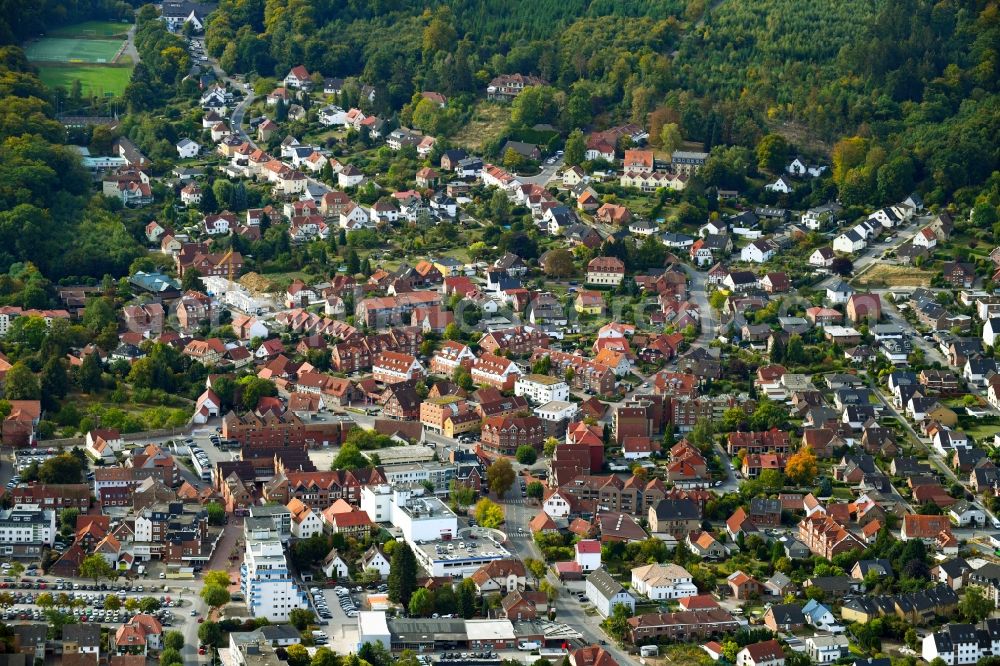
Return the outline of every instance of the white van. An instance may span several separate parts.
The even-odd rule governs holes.
[[[530,651],[538,649],[541,647],[541,643],[538,641],[522,641],[518,643],[518,649],[522,651]]]

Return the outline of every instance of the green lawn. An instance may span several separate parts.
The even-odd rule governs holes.
[[[70,90],[75,80],[80,80],[84,96],[104,96],[106,92],[118,95],[123,92],[131,77],[132,67],[97,65],[79,65],[67,66],[42,64],[37,66],[39,71],[39,76],[43,83],[50,88],[61,87]]]
[[[62,26],[52,29],[46,34],[50,37],[86,37],[91,38],[114,37],[120,37],[124,38],[131,25],[126,23],[110,21],[100,21],[94,20],[71,25]]]
[[[83,62],[96,63],[111,62],[125,42],[120,39],[53,38],[45,37],[26,46],[25,53],[28,60],[34,62]]]

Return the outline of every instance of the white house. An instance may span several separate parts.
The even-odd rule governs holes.
[[[834,240],[832,245],[834,251],[846,254],[852,254],[863,250],[867,245],[865,239],[858,234],[853,228],[838,235]]]
[[[702,237],[710,235],[722,235],[729,232],[728,223],[721,220],[709,220],[706,224],[699,228],[698,234]]]
[[[984,656],[996,654],[995,650],[1000,651],[1000,629],[995,622],[984,623],[982,630],[971,624],[949,624],[942,627],[937,631],[929,633],[922,640],[921,656],[925,662],[932,662],[939,657],[947,666],[970,666],[977,663]]]
[[[320,123],[327,126],[347,126],[349,123],[347,117],[347,112],[339,106],[332,105],[324,107],[318,111],[317,118]]]
[[[311,83],[310,74],[304,66],[300,65],[292,68],[283,80],[284,87],[291,89],[307,88]]]
[[[653,600],[675,599],[697,595],[698,591],[689,572],[681,566],[672,563],[662,564],[653,563],[631,569],[631,588],[639,594]]]
[[[927,248],[928,250],[934,248],[937,244],[937,237],[933,230],[929,227],[925,227],[918,232],[913,238],[912,242],[914,246]]]
[[[360,206],[352,203],[345,210],[340,213],[339,220],[339,226],[344,229],[349,230],[353,230],[363,228],[370,225],[370,219],[366,210]]]
[[[792,183],[785,176],[781,176],[775,181],[765,186],[766,190],[783,194],[788,194],[792,192],[794,188]]]
[[[828,168],[824,165],[809,165],[802,157],[797,157],[790,162],[785,169],[787,173],[797,176],[819,177]]]
[[[833,663],[848,653],[849,641],[844,635],[818,635],[806,638],[806,651],[813,663],[822,666]]]
[[[867,218],[877,222],[886,228],[892,228],[902,221],[900,217],[893,208],[887,207],[878,210],[872,213]]]
[[[192,158],[198,155],[200,148],[199,144],[187,138],[182,138],[176,145],[176,147],[178,154],[181,159]]]
[[[561,379],[547,375],[531,374],[517,378],[515,385],[515,396],[527,396],[534,404],[543,404],[554,401],[568,401],[570,393],[569,385]]]
[[[836,216],[842,211],[842,207],[838,204],[834,203],[828,203],[815,207],[811,208],[802,214],[801,222],[807,229],[814,230],[819,230],[835,221]]]
[[[40,509],[38,505],[31,505],[17,505],[12,509],[0,510],[0,545],[8,552],[16,556],[28,554],[40,553],[43,545],[52,547],[57,533],[55,511],[51,509]]]
[[[291,513],[291,536],[301,539],[307,539],[322,533],[324,525],[320,514],[312,509],[301,501],[297,499],[293,499],[288,503],[287,507]]]
[[[773,257],[777,250],[777,246],[769,240],[760,239],[752,242],[743,248],[741,252],[741,260],[746,262],[761,263],[768,261]]]
[[[220,415],[221,402],[218,396],[208,387],[199,397],[196,403],[196,407],[192,422],[198,424],[202,424],[207,423],[209,419]]]
[[[991,318],[986,321],[983,327],[982,337],[983,345],[989,347],[995,346],[997,338],[1000,334],[1000,318]]]
[[[345,579],[349,577],[349,569],[347,564],[339,554],[336,549],[332,549],[323,562],[322,568],[326,577],[333,579]]]
[[[611,616],[616,606],[623,605],[629,609],[629,616],[635,613],[635,598],[603,568],[593,571],[586,579],[586,595],[589,601],[593,603],[598,613],[604,617]]]
[[[592,539],[578,541],[575,546],[576,556],[576,561],[582,571],[593,571],[599,569],[601,565],[601,546],[600,541]]]
[[[568,497],[558,488],[553,490],[549,496],[543,502],[542,507],[544,512],[549,516],[553,518],[565,518],[571,513],[572,505]],[[598,548],[596,561],[596,565],[589,567],[594,568],[600,565],[600,553]],[[577,562],[580,563],[580,555],[578,549],[577,556]],[[584,566],[581,562],[581,569]],[[589,559],[588,562],[593,562]]]
[[[828,303],[834,305],[847,303],[854,291],[845,281],[838,281],[826,289],[826,299]]]
[[[832,612],[828,607],[812,598],[802,608],[802,613],[805,619],[806,623],[820,630],[835,632],[843,632],[843,627],[839,626],[836,618]]]
[[[965,500],[961,500],[948,508],[948,517],[959,527],[978,526],[984,526],[986,523],[986,515],[983,509],[972,503]]]
[[[809,265],[826,268],[831,266],[835,257],[833,250],[829,247],[817,248],[810,256],[809,261]]]
[[[356,167],[352,165],[346,165],[337,175],[338,183],[339,187],[344,188],[359,186],[364,180],[364,174]]]
[[[779,643],[775,639],[751,644],[743,648],[737,655],[736,662],[737,666],[784,666],[785,660],[783,651]]]
[[[114,462],[116,458],[115,453],[121,451],[124,446],[124,441],[119,431],[110,429],[92,430],[87,433],[85,439],[85,451],[97,460],[101,460],[105,462]]]
[[[391,568],[390,561],[380,547],[376,546],[372,546],[361,558],[361,567],[362,571],[372,569],[378,572],[383,579],[388,578]]]
[[[956,449],[968,449],[972,447],[972,442],[964,432],[953,430],[946,428],[940,428],[934,435],[932,442],[933,448],[940,456],[951,456]]]

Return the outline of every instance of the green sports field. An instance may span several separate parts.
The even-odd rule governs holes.
[[[61,87],[70,91],[75,80],[80,80],[83,96],[88,97],[96,96],[103,97],[107,92],[118,96],[123,92],[130,79],[132,71],[132,66],[99,65],[99,64],[89,65],[38,64],[39,76],[43,83],[50,88]]]
[[[134,65],[131,58],[126,57],[116,62],[112,62],[125,42],[130,25],[116,22],[104,21],[88,21],[82,23],[55,28],[45,37],[29,44],[25,48],[26,57],[38,68],[40,78],[44,84],[51,88],[60,87],[70,90],[74,82],[80,80],[84,97],[114,95],[120,95],[128,84]]]
[[[86,22],[54,28],[46,33],[48,37],[81,37],[97,39],[116,37],[124,39],[131,25],[126,23],[110,21],[86,21]]]
[[[33,62],[68,62],[107,63],[112,61],[124,43],[124,40],[114,40],[71,38],[60,38],[46,37],[30,44],[25,50],[26,57]]]

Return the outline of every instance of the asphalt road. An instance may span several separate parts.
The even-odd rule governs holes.
[[[517,178],[520,182],[540,185],[545,186],[554,178],[563,165],[563,157],[559,156],[557,160],[552,164],[547,164],[543,161],[541,165],[541,171],[537,174],[533,176],[518,176]]]
[[[611,653],[619,664],[635,664],[639,663],[636,657],[629,655],[608,638],[600,626],[602,619],[599,615],[587,615],[582,604],[574,594],[579,590],[584,590],[583,582],[563,583],[549,568],[545,578],[560,592],[556,602],[557,611],[556,620],[566,624],[582,634],[585,642],[589,644],[599,644],[606,641],[605,649]],[[514,485],[500,501],[504,506],[506,514],[505,530],[509,536],[506,545],[521,561],[529,558],[544,559],[528,528],[528,524],[541,508],[535,501],[522,499],[519,482],[515,481]],[[525,537],[516,536],[517,528],[523,528]]]
[[[688,289],[691,297],[699,307],[699,312],[701,327],[699,335],[692,346],[707,347],[717,336],[717,327],[718,323],[715,319],[715,315],[708,300],[707,289],[707,273],[698,270],[686,264],[681,264],[687,274],[689,282]]]

